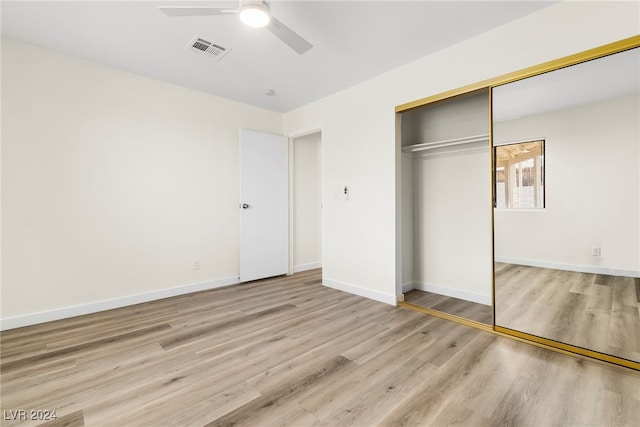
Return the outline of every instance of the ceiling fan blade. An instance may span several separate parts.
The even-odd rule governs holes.
[[[314,46],[311,44],[281,22],[271,16],[271,20],[267,27],[273,34],[299,54],[303,54]]]
[[[171,16],[201,16],[224,15],[233,14],[237,12],[237,10],[233,9],[214,7],[188,6],[158,6],[158,9],[165,13],[166,15]]]

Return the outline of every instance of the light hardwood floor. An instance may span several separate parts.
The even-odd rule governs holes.
[[[640,299],[637,292],[639,280],[629,277],[600,275],[501,263],[496,263],[495,286],[496,325],[528,333],[640,362]]]
[[[493,325],[492,316],[492,307],[482,304],[420,290],[414,289],[404,294],[405,301],[419,306],[429,308],[479,322],[489,325]]]
[[[223,288],[1,333],[1,384],[3,416],[20,409],[57,410],[58,420],[48,425],[83,426],[222,426],[241,425],[264,426],[433,426],[456,425],[479,426],[640,426],[640,372],[562,355],[434,317],[373,301],[321,286],[319,270],[290,276]],[[39,422],[4,420],[1,425],[35,425]]]

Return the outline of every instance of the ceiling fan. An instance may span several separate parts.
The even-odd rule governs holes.
[[[288,46],[299,54],[302,54],[314,46],[311,44],[271,15],[270,6],[265,0],[239,0],[239,5],[238,9],[232,9],[216,7],[200,6],[157,6],[160,10],[169,16],[173,17],[178,16],[201,16],[224,15],[231,15],[238,14],[242,22],[249,26],[258,28],[265,27]]]

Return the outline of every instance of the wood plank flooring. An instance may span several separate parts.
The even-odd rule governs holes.
[[[635,361],[640,363],[640,303],[637,292],[639,279],[628,277],[583,273],[501,263],[496,263],[495,282],[496,325],[516,330]]]
[[[404,294],[405,301],[419,306],[429,308],[479,322],[489,325],[493,325],[492,316],[492,307],[490,306],[430,292],[414,289]]]
[[[207,291],[1,333],[0,388],[3,426],[322,426],[497,426],[640,426],[640,372],[562,355],[434,317],[372,301],[322,286],[320,271],[315,271]],[[11,416],[29,410],[55,410],[58,418],[49,422]]]

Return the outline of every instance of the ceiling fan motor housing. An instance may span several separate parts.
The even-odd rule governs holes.
[[[240,4],[239,8],[242,8],[243,6],[252,5],[264,5],[268,7],[269,7],[269,5],[266,1],[262,0],[240,0]]]
[[[270,8],[268,4],[261,0],[241,0],[239,10],[238,10],[241,21],[245,24],[251,27],[256,27],[258,28],[263,27],[269,24],[271,17]]]

